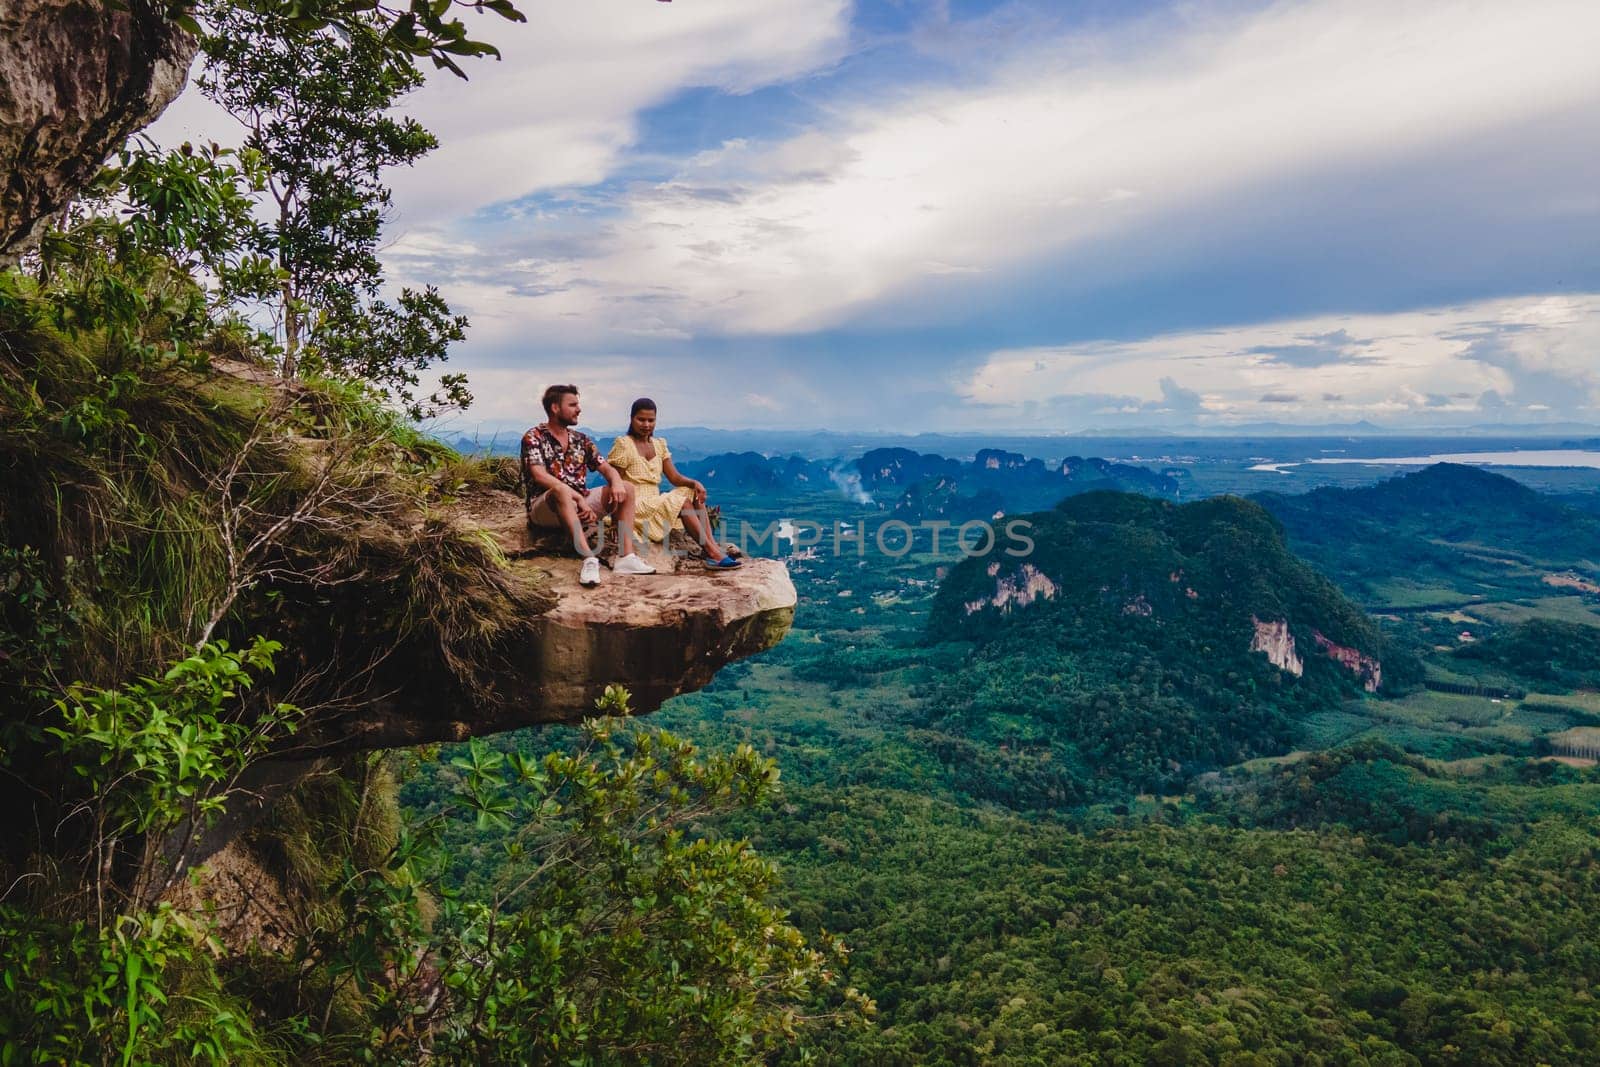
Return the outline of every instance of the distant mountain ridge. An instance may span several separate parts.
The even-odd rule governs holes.
[[[969,461],[895,447],[872,449],[853,460],[817,461],[796,455],[768,456],[755,452],[725,453],[677,463],[682,472],[705,481],[713,490],[726,490],[803,493],[831,489],[878,504],[901,518],[984,518],[1001,511],[1014,513],[1052,506],[1063,497],[1099,489],[1114,489],[1173,499],[1181,496],[1186,470],[1157,471],[1141,466],[1075,455],[1054,463],[999,448],[983,448]]]
[[[712,455],[702,459],[677,462],[676,466],[681,472],[704,482],[714,490],[754,490],[776,492],[797,492],[812,491],[831,486],[830,466],[826,463],[806,459],[798,455],[771,457],[752,451]]]
[[[1065,430],[1026,430],[1006,429],[921,433],[882,431],[713,429],[701,426],[664,424],[662,433],[685,458],[750,451],[825,460],[831,457],[854,457],[874,448],[898,447],[964,457],[985,446],[1025,451],[1043,458],[1078,449],[1077,440],[1171,446],[1184,440],[1205,445],[1253,437],[1303,440],[1436,439],[1447,444],[1446,451],[1521,442],[1537,447],[1600,447],[1600,426],[1581,423],[1480,424],[1467,426],[1381,426],[1365,420],[1351,423],[1297,424],[1261,422],[1223,426],[1105,426]],[[492,422],[465,432],[459,419],[429,428],[463,453],[514,451],[526,425]],[[608,428],[584,426],[583,430],[605,443],[624,429],[620,426]]]
[[[1070,456],[1056,464],[998,449],[981,449],[971,463],[957,466],[953,471],[909,484],[892,507],[898,518],[942,518],[957,521],[1030,511],[1054,505],[1064,497],[1100,490],[1114,490],[1176,500],[1182,493],[1183,481],[1175,474],[1094,457]]]
[[[1459,585],[1465,577],[1484,593],[1496,589],[1538,593],[1544,570],[1573,567],[1590,574],[1600,572],[1600,514],[1579,510],[1503,475],[1472,466],[1442,463],[1359,488],[1322,487],[1300,495],[1263,493],[1252,496],[1282,524],[1292,546],[1349,591],[1370,603],[1382,601],[1385,582],[1398,578],[1420,586],[1430,582]]]

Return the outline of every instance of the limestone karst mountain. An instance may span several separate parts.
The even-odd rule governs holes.
[[[1178,505],[1136,494],[1093,492],[1064,499],[1055,510],[1026,516],[1032,548],[1024,553],[971,558],[954,567],[941,587],[930,617],[929,635],[973,642],[971,656],[948,667],[927,704],[927,726],[941,735],[1002,746],[1017,796],[1029,804],[1057,804],[1175,786],[1202,770],[1290,748],[1303,717],[1380,687],[1393,658],[1405,677],[1407,658],[1393,654],[1371,621],[1326,579],[1289,551],[1278,524],[1259,506],[1231,496]]]

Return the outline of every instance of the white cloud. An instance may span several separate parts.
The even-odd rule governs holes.
[[[1225,426],[1259,420],[1314,423],[1368,419],[1394,428],[1567,420],[1600,424],[1600,292],[1560,297],[1521,297],[1393,313],[1332,314],[1115,340],[997,350],[964,375],[941,381],[935,377],[897,393],[882,385],[841,392],[818,388],[804,365],[762,364],[754,390],[751,376],[737,364],[722,366],[688,350],[678,355],[529,355],[518,365],[471,370],[471,384],[479,399],[460,424],[515,425],[537,412],[537,395],[549,381],[575,381],[582,387],[586,425],[620,428],[636,395],[650,394],[662,408],[663,425],[776,426],[856,425],[879,429],[937,426],[957,431],[1001,427],[1061,430],[1124,426]],[[1323,344],[1329,353],[1304,365],[1281,363],[1272,353]]]
[[[827,396],[818,393],[802,371],[777,369],[761,376],[761,391],[752,391],[750,378],[740,373],[717,373],[691,354],[642,358],[623,354],[574,352],[559,356],[531,356],[514,367],[471,368],[469,386],[476,400],[467,411],[446,417],[437,427],[441,432],[475,434],[481,426],[504,429],[538,421],[539,397],[548,384],[572,382],[580,388],[584,427],[618,431],[626,426],[631,402],[644,394],[655,400],[661,413],[662,435],[670,439],[673,426],[706,425],[729,428],[757,426],[813,427],[828,419]]]
[[[1355,180],[1390,167],[1427,167],[1444,147],[1499,139],[1531,122],[1600,106],[1600,71],[1591,45],[1600,33],[1600,7],[1587,0],[1532,0],[1514,5],[1456,0],[1313,0],[1242,15],[1165,14],[1107,37],[1069,39],[1031,48],[976,87],[926,89],[838,110],[825,128],[770,147],[737,142],[690,160],[676,180],[632,190],[579,254],[548,254],[542,266],[562,287],[523,301],[522,317],[552,323],[579,318],[598,334],[637,315],[640,300],[662,324],[694,333],[786,333],[825,328],[953,273],[987,272],[1058,255],[1170,217],[1200,217],[1227,197],[1246,215],[1252,189],[1276,195],[1316,179]]]
[[[517,25],[492,16],[469,18],[470,33],[499,47],[503,58],[462,62],[469,81],[438,71],[401,106],[439,137],[441,147],[413,168],[391,172],[399,228],[462,217],[483,206],[551,188],[591,184],[607,178],[636,138],[636,114],[686,88],[704,86],[737,93],[789,80],[838,59],[847,42],[849,0],[697,0],[669,5],[633,0],[532,0],[519,5],[529,22]],[[203,137],[232,142],[238,128],[195,90],[183,94],[153,130],[159,140]]]
[[[1068,411],[1077,415],[1193,416],[1215,423],[1270,418],[1340,421],[1345,419],[1419,417],[1425,422],[1451,413],[1474,415],[1481,421],[1537,421],[1546,412],[1594,422],[1600,413],[1600,293],[1577,296],[1522,298],[1389,314],[1333,315],[1200,331],[1177,332],[1135,341],[1092,342],[996,351],[971,375],[952,383],[953,392],[1003,420],[1049,423]],[[1329,335],[1350,338],[1343,358],[1287,367],[1262,353],[1296,348]],[[1199,405],[1173,403],[1199,394]]]
[[[744,395],[740,400],[747,409],[753,408],[766,412],[782,411],[783,406],[780,402],[771,397],[764,394],[751,392]]]
[[[736,93],[786,81],[834,60],[845,46],[849,0],[706,0],[668,5],[628,0],[585,0],[577,3],[537,1],[523,5],[529,25],[498,24],[484,34],[502,50],[503,61],[472,64],[469,81],[436,77],[407,103],[406,110],[439,136],[442,147],[409,172],[394,175],[401,224],[462,215],[484,205],[551,188],[589,184],[606,179],[636,137],[636,113],[689,86],[708,86]]]

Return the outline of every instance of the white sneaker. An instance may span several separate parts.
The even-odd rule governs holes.
[[[593,586],[598,584],[600,580],[600,564],[597,557],[589,556],[584,559],[580,569],[578,581],[581,586]]]
[[[649,564],[634,552],[619,557],[614,561],[612,569],[617,575],[646,575],[656,573],[656,568]]]

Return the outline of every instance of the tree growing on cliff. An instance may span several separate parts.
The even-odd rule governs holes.
[[[343,27],[297,37],[287,31],[282,16],[254,11],[219,0],[203,10],[212,31],[203,39],[207,62],[201,89],[245,126],[247,149],[259,154],[265,166],[272,219],[265,228],[264,243],[277,262],[280,285],[272,308],[282,346],[282,373],[291,379],[307,372],[368,380],[415,417],[471,402],[462,375],[445,375],[438,393],[417,396],[421,372],[446,359],[449,344],[463,338],[467,319],[453,314],[435,289],[403,289],[393,302],[379,298],[385,274],[376,252],[391,195],[381,176],[387,168],[412,164],[437,146],[436,138],[413,119],[393,113],[397,103],[424,80],[412,66],[393,63],[381,24],[352,19]]]

